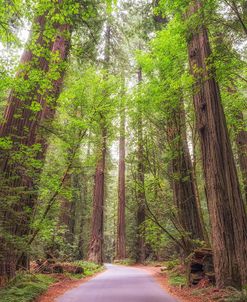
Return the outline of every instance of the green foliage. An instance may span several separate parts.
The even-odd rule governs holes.
[[[244,289],[241,291],[234,290],[234,291],[231,295],[224,299],[224,301],[229,302],[243,302],[247,301],[247,289]]]
[[[134,264],[135,264],[135,260],[128,258],[124,259],[118,260],[114,260],[114,264],[125,265],[130,266]]]
[[[111,123],[116,113],[116,105],[118,94],[117,80],[115,76],[107,76],[104,70],[99,71],[92,66],[86,66],[82,68],[71,66],[71,71],[69,70],[67,80],[65,84],[66,88],[61,94],[57,104],[59,104],[57,118],[53,124],[51,129],[53,134],[50,139],[50,143],[39,187],[39,197],[42,202],[39,203],[38,208],[32,227],[34,229],[39,229],[40,234],[39,239],[39,244],[35,244],[34,252],[38,255],[42,256],[42,246],[46,249],[54,249],[51,247],[56,247],[54,252],[59,254],[60,259],[69,255],[69,259],[73,260],[78,253],[78,246],[80,238],[81,224],[80,219],[89,219],[90,211],[80,205],[83,188],[83,184],[80,183],[78,188],[72,188],[70,180],[73,178],[86,177],[91,178],[91,174],[94,169],[98,154],[96,152],[100,143],[99,137],[101,129],[101,117],[103,115],[108,128],[109,144],[111,139]],[[59,219],[62,215],[74,215],[71,213],[66,214],[62,212],[64,202],[67,207],[76,208],[77,215],[75,219],[75,237],[70,233],[71,231],[68,225]],[[46,219],[41,218],[55,191],[58,195],[52,206]],[[69,165],[71,165],[66,177],[67,181],[61,186],[61,181],[65,173]],[[83,237],[88,238],[87,228],[83,226]],[[92,155],[88,155],[88,145],[92,146]],[[89,197],[86,202],[91,202],[92,194],[88,193]],[[74,238],[74,242],[68,242],[68,238]],[[87,243],[83,240],[83,245],[86,250]],[[86,172],[82,173],[84,167],[86,167]]]
[[[169,122],[184,100],[185,121],[182,126],[187,134],[202,206],[208,224],[207,207],[192,99],[194,79],[190,76],[187,45],[191,30],[196,31],[202,20],[209,29],[212,54],[207,63],[208,67],[215,69],[232,143],[239,131],[245,129],[245,121],[238,120],[239,112],[246,112],[246,51],[236,45],[243,40],[243,31],[232,9],[226,11],[227,19],[222,13],[222,1],[211,0],[202,2],[204,7],[191,18],[185,19],[191,0],[160,0],[158,6],[153,9],[151,1],[88,1],[68,0],[59,2],[46,0],[32,1],[0,1],[0,31],[1,47],[9,47],[0,56],[0,111],[4,110],[8,90],[14,91],[23,104],[23,108],[30,110],[32,123],[42,111],[41,103],[33,95],[36,91],[57,112],[54,121],[49,120],[39,125],[39,140],[47,142],[48,147],[45,158],[40,160],[41,143],[31,145],[13,144],[14,140],[9,137],[0,138],[0,150],[9,157],[13,167],[11,178],[8,183],[1,176],[1,184],[6,190],[1,198],[0,210],[4,213],[11,206],[18,208],[21,197],[33,194],[39,197],[34,207],[23,206],[22,211],[14,213],[16,220],[31,216],[31,229],[28,234],[38,231],[38,235],[30,248],[28,235],[17,238],[3,231],[5,238],[22,251],[28,251],[33,258],[45,258],[47,252],[54,253],[55,258],[72,260],[85,258],[90,236],[94,170],[101,148],[101,137],[102,125],[107,127],[107,158],[105,220],[105,256],[111,261],[115,255],[117,208],[117,141],[119,134],[119,104],[125,103],[127,152],[126,203],[126,226],[128,258],[119,263],[129,265],[136,256],[136,244],[138,230],[143,234],[149,252],[148,259],[171,259],[177,252],[171,236],[180,241],[182,236],[188,234],[180,230],[176,220],[178,212],[174,203],[171,186],[172,180],[189,180],[178,172],[171,175],[170,162],[176,158],[179,152],[173,148],[182,138],[178,134],[170,144],[167,138]],[[57,24],[70,24],[73,31],[70,56],[68,62],[61,61],[59,53],[50,51],[57,34]],[[21,43],[18,38],[19,32],[32,21],[31,37],[25,47],[34,54],[30,63],[18,63]],[[39,287],[23,280],[30,277],[26,274],[14,288],[19,296],[37,292],[46,286],[46,281],[38,280]],[[146,220],[141,226],[137,225],[137,191],[145,192]],[[104,37],[106,24],[110,26],[110,62],[106,71],[103,52],[106,42]],[[10,184],[16,180],[17,175],[30,178],[35,185],[28,189],[21,187],[12,190]],[[66,74],[63,90],[57,100],[52,97],[53,81],[58,81],[63,70]],[[144,186],[138,182],[138,148],[143,147]],[[76,263],[85,269],[85,275],[91,275],[103,268],[91,263],[80,261]],[[184,276],[171,271],[170,281],[174,285],[185,285]],[[37,16],[45,16],[45,23],[42,35],[43,43],[38,43],[42,27],[36,20]],[[247,9],[241,1],[235,0],[244,21]],[[179,264],[177,260],[166,262],[169,271]],[[156,25],[153,14],[164,18],[166,22]],[[50,65],[44,71],[38,63],[44,60]],[[136,70],[142,71],[142,81],[137,82]],[[70,35],[70,30],[60,34],[67,39]],[[14,114],[16,119],[21,118],[21,111]],[[200,75],[202,70],[195,70]],[[14,76],[17,69],[18,77]],[[11,226],[17,223],[13,220]],[[22,282],[29,285],[22,286]]]
[[[176,259],[168,261],[165,262],[165,266],[166,266],[168,270],[172,270],[173,269],[178,265],[180,264],[180,260],[179,259]]]
[[[177,259],[172,260],[166,261],[165,260],[164,266],[165,266],[167,270],[168,280],[170,285],[175,286],[183,287],[183,286],[187,285],[187,278],[185,274],[181,264],[181,260]]]
[[[1,149],[6,150],[11,149],[12,145],[12,140],[10,138],[4,137],[2,138],[0,138],[0,147]]]
[[[92,262],[84,261],[77,261],[73,263],[77,264],[75,265],[81,266],[84,270],[84,271],[83,275],[86,276],[91,276],[98,272],[102,271],[104,268],[103,266]]]
[[[37,275],[25,274],[23,273],[18,275],[13,281],[12,279],[11,283],[4,289],[0,289],[1,302],[31,302],[41,294],[46,291],[49,285],[56,281],[52,277],[45,275]]]
[[[169,284],[173,286],[176,286],[181,287],[186,285],[187,284],[187,280],[185,276],[176,274],[169,274]]]

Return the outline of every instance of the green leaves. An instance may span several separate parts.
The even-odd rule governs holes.
[[[8,137],[4,137],[0,138],[0,149],[6,150],[10,150],[12,147],[12,140]]]
[[[40,103],[39,103],[35,101],[34,100],[31,104],[30,109],[31,110],[34,112],[38,112],[41,111],[42,107],[41,107]]]

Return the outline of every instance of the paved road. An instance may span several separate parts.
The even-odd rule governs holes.
[[[107,270],[103,273],[78,287],[67,292],[62,296],[56,299],[57,302],[178,302],[177,300],[167,294],[154,280],[150,274],[141,269],[124,267],[115,265],[107,264]]]

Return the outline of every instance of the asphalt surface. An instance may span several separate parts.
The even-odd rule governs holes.
[[[106,266],[107,270],[94,278],[78,287],[68,291],[63,295],[56,299],[56,302],[178,302],[177,300],[167,294],[155,281],[150,274],[141,269],[124,267],[115,265],[107,264]]]

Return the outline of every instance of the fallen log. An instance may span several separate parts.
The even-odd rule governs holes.
[[[46,274],[60,274],[64,273],[79,274],[83,274],[84,272],[84,271],[83,267],[74,264],[68,263],[54,263],[46,260],[42,263],[41,261],[36,261],[37,268],[36,266],[35,271]]]

